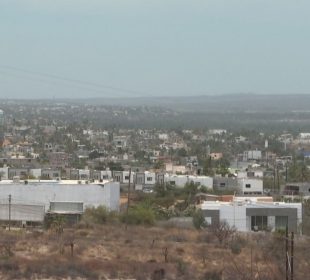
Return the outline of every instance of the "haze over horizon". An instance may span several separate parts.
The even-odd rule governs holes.
[[[0,98],[83,98],[110,97],[219,95],[235,93],[276,94],[310,94],[310,58],[309,54],[310,38],[306,35],[310,27],[308,12],[310,8],[310,1],[279,1],[255,0],[251,1],[233,0],[188,1],[180,0],[146,2],[141,0],[122,1],[84,0],[67,1],[63,0],[2,0],[0,4],[0,31],[2,39],[0,46]]]

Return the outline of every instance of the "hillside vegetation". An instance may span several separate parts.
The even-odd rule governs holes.
[[[57,222],[48,230],[40,232],[34,231],[1,231],[0,279],[148,279],[208,279],[212,280],[221,279],[285,279],[285,264],[284,239],[281,234],[259,233],[245,235],[234,233],[220,243],[218,238],[209,230],[182,229],[171,227],[155,226],[151,227],[121,224],[115,221],[99,225],[88,221],[84,221],[72,228],[64,228]],[[308,249],[310,240],[297,236],[295,244],[295,279],[308,279],[310,252]]]

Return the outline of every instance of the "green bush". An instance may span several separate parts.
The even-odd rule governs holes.
[[[207,224],[206,223],[205,218],[201,209],[198,209],[195,213],[194,211],[193,218],[193,224],[196,229],[201,229],[205,227],[206,227]]]
[[[86,209],[83,215],[82,222],[88,223],[101,224],[105,224],[109,222],[114,222],[118,220],[118,215],[116,212],[110,211],[105,207],[103,206],[99,206],[96,208],[94,207]]]
[[[121,220],[122,222],[130,224],[139,225],[154,225],[155,223],[155,214],[152,208],[148,207],[144,205],[135,205],[129,209],[128,214],[126,213],[122,215]]]
[[[240,254],[242,249],[242,245],[238,242],[235,241],[231,243],[230,246],[231,252],[236,255]]]
[[[236,235],[234,239],[232,240],[230,244],[230,248],[232,253],[237,255],[241,253],[242,249],[243,248],[247,246],[247,241],[244,237],[240,235]]]
[[[222,272],[220,271],[209,271],[211,272],[207,272],[204,274],[204,278],[202,279],[207,280],[221,280],[222,278]]]

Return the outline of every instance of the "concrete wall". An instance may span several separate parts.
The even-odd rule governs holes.
[[[12,203],[16,200],[27,203],[40,204],[44,204],[46,210],[49,209],[50,201],[76,201],[83,202],[85,207],[96,207],[103,205],[112,210],[119,210],[120,187],[118,182],[108,182],[101,185],[97,184],[66,184],[52,183],[46,184],[42,183],[32,184],[0,184],[0,197],[7,197],[10,193],[12,196]]]
[[[71,202],[55,201],[51,201],[50,204],[50,211],[56,213],[83,213],[84,208],[83,206],[83,202]]]
[[[221,177],[215,177],[213,181],[213,187],[215,190],[222,191],[237,191],[238,189],[238,183],[237,179],[233,178]]]
[[[14,221],[24,221],[39,222],[43,222],[44,219],[45,209],[44,205],[34,205],[20,204],[16,204],[15,205],[14,200],[11,205],[11,220]],[[4,220],[5,221],[9,220],[9,207],[8,203],[6,204],[0,204],[0,220]]]

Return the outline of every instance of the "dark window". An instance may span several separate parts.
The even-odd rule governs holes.
[[[176,182],[174,181],[170,181],[171,186],[172,185],[176,185]]]
[[[245,187],[247,188],[251,188],[251,184],[246,184]]]
[[[147,177],[147,181],[152,181],[152,177]]]
[[[220,187],[225,187],[226,185],[226,183],[220,183]]]
[[[266,230],[267,228],[267,216],[251,216],[251,230],[254,231],[259,231]]]
[[[286,216],[276,216],[275,219],[275,228],[278,229],[282,229],[280,230],[286,229],[286,228],[288,224],[288,217]]]
[[[125,176],[125,180],[129,180],[129,176]]]

